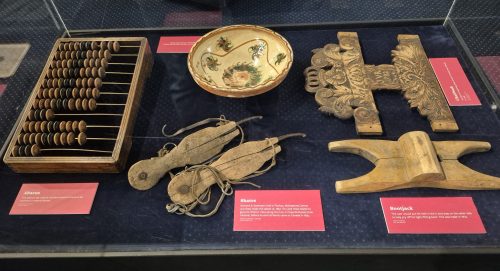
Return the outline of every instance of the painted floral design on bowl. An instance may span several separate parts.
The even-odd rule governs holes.
[[[278,34],[268,29],[256,26],[239,25],[220,28],[213,31],[202,37],[193,47],[188,58],[188,67],[196,82],[203,88],[208,91],[219,95],[233,97],[246,97],[259,94],[274,88],[286,77],[293,60],[293,53],[287,41]]]

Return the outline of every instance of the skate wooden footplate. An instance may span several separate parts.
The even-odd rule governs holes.
[[[118,172],[124,167],[131,145],[131,137],[145,82],[151,71],[153,63],[151,51],[146,38],[114,38],[62,38],[57,40],[41,75],[22,112],[3,160],[13,171],[23,173],[34,172],[38,173],[79,172],[84,173],[97,172],[101,173]]]
[[[419,39],[418,35],[398,35],[399,44],[392,52],[392,64],[372,65],[365,65],[357,34],[353,32],[338,32],[339,44],[327,44],[322,48],[314,49],[310,67],[305,69],[306,83],[305,90],[315,94],[315,100],[319,104],[321,112],[343,119],[354,117],[357,133],[361,135],[379,135],[383,132],[374,98],[372,92],[378,90],[401,90],[408,101],[411,108],[417,108],[420,114],[427,117],[434,132],[454,132],[458,130],[458,126],[452,114],[439,84]]]

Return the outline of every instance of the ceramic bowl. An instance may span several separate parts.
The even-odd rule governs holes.
[[[290,45],[285,38],[273,31],[263,27],[251,25],[234,25],[217,29],[208,33],[199,39],[190,50],[188,57],[188,67],[191,74],[198,85],[207,91],[217,95],[228,97],[247,97],[257,95],[269,91],[281,83],[286,76],[293,62],[293,52]]]

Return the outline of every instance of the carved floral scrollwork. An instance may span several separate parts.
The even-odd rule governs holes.
[[[356,62],[356,53],[351,51],[354,47],[350,46],[342,47],[350,51],[342,51],[340,46],[336,44],[327,44],[322,48],[313,50],[314,54],[311,59],[312,66],[308,67],[304,72],[306,79],[306,84],[305,88],[307,92],[315,93],[315,100],[320,106],[319,111],[326,114],[332,114],[336,117],[342,119],[347,119],[354,116],[357,122],[365,123],[378,122],[378,112],[373,102],[366,98],[366,91],[359,90],[365,88],[363,79],[362,72]],[[349,72],[353,76],[347,76]],[[349,64],[345,66],[346,61]]]
[[[417,108],[421,115],[426,116],[431,120],[452,120],[453,117],[445,100],[440,87],[430,67],[425,53],[419,44],[412,42],[398,45],[392,52],[393,62],[398,72],[401,83],[404,96],[412,108]]]

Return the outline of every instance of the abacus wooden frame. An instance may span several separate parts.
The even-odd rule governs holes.
[[[132,134],[137,113],[140,103],[145,82],[151,71],[153,63],[152,54],[147,39],[140,37],[101,37],[97,38],[59,38],[55,43],[45,66],[21,114],[21,121],[19,121],[2,160],[14,171],[20,173],[115,173],[119,172],[124,168],[132,143]],[[22,132],[22,123],[26,120],[37,95],[37,91],[41,86],[60,43],[65,42],[92,41],[109,41],[128,42],[133,41],[140,42],[140,45],[127,99],[114,147],[111,156],[63,156],[13,157],[11,154],[16,143],[17,136]]]

